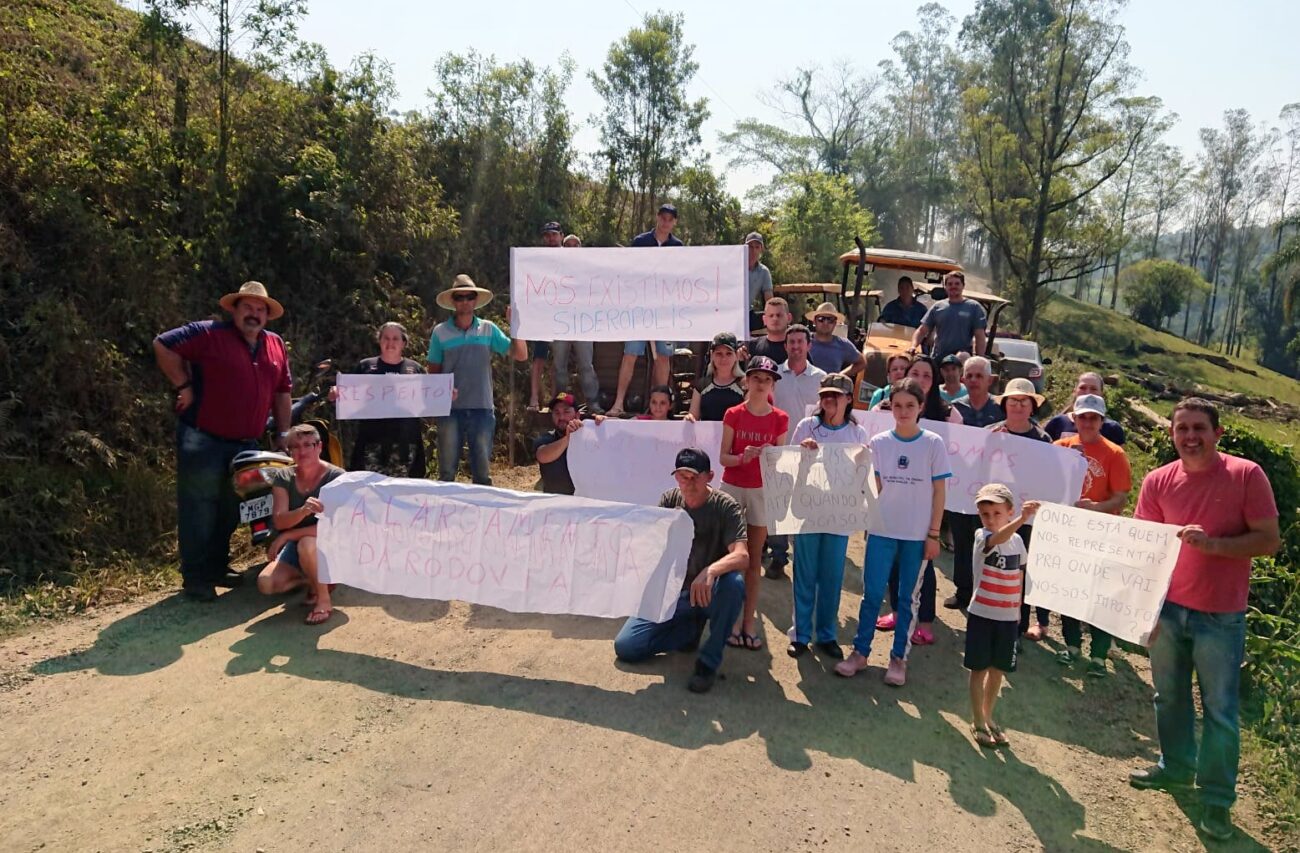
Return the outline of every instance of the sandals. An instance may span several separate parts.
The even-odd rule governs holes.
[[[995,745],[999,747],[1004,747],[1009,746],[1009,740],[1003,730],[996,723],[991,723],[986,727],[993,740]]]
[[[994,735],[989,728],[972,725],[971,731],[975,741],[981,748],[995,749],[998,745]]]
[[[921,627],[916,629],[912,636],[911,640],[912,644],[918,646],[934,644],[935,640],[933,633],[929,629]]]
[[[877,630],[884,631],[889,631],[894,629],[896,625],[896,614],[892,612],[877,619],[875,625]]]
[[[308,614],[304,621],[308,625],[318,625],[322,624],[330,619],[333,612],[332,608],[326,609],[314,608]]]
[[[726,642],[728,646],[735,648],[743,648],[747,650],[754,651],[760,650],[763,646],[762,641],[757,635],[752,634],[742,631],[736,631],[729,636]]]

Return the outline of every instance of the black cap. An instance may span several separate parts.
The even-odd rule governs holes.
[[[711,350],[720,346],[728,347],[734,351],[738,349],[739,345],[737,337],[732,332],[718,332],[713,338],[709,348]]]
[[[681,470],[689,470],[701,474],[711,472],[711,461],[707,453],[699,448],[690,447],[680,450],[676,456],[674,472]]]
[[[745,371],[746,376],[758,372],[766,372],[777,380],[781,379],[776,362],[772,359],[766,356],[752,356],[748,362]]]
[[[658,213],[670,213],[675,219],[678,215],[677,207],[670,203],[664,203],[659,206]]]
[[[955,354],[950,354],[945,356],[940,362],[940,367],[951,365],[962,366],[962,360]]]
[[[549,221],[542,226],[541,233],[564,233],[559,223],[555,221]]]

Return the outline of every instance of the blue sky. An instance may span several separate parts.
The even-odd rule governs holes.
[[[435,0],[312,0],[300,35],[325,46],[334,64],[345,65],[355,56],[369,50],[391,62],[399,89],[399,109],[423,107],[435,59],[445,52],[463,52],[471,48],[505,61],[522,58],[553,66],[566,51],[578,65],[569,100],[580,150],[592,151],[598,139],[585,120],[602,106],[587,80],[586,71],[599,68],[609,44],[639,22],[642,13],[659,9],[684,12],[688,39],[695,44],[700,69],[691,95],[708,97],[712,114],[703,138],[731,191],[741,195],[768,176],[756,171],[727,169],[717,136],[743,117],[775,120],[756,97],[797,67],[846,59],[867,70],[893,54],[888,42],[901,30],[915,28],[917,3],[823,0],[751,0],[745,3],[583,0],[549,3],[503,0],[452,3]],[[1218,125],[1225,109],[1243,107],[1258,121],[1275,122],[1281,106],[1300,99],[1300,71],[1295,35],[1300,29],[1300,3],[1257,0],[1228,4],[1209,0],[1134,0],[1122,15],[1131,50],[1130,59],[1144,74],[1136,93],[1159,96],[1181,119],[1167,138],[1190,152],[1198,150],[1198,128]],[[959,21],[974,8],[974,0],[953,0],[944,4]]]

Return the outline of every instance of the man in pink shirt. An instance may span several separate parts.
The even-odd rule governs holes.
[[[1278,512],[1271,487],[1259,464],[1217,451],[1217,443],[1223,432],[1216,409],[1207,400],[1192,397],[1182,400],[1173,410],[1171,434],[1179,459],[1148,474],[1143,481],[1134,517],[1181,526],[1178,536],[1183,543],[1150,649],[1157,727],[1162,756],[1158,765],[1132,773],[1129,781],[1135,788],[1186,789],[1194,782],[1200,789],[1203,809],[1199,829],[1212,838],[1223,841],[1234,833],[1229,812],[1234,801],[1239,754],[1239,678],[1244,655],[1247,604],[1252,557],[1274,554],[1280,545]],[[1203,732],[1198,754],[1192,686],[1193,672],[1200,687],[1203,710]]]

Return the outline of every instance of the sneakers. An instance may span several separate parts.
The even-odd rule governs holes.
[[[1069,646],[1062,650],[1056,654],[1056,659],[1058,663],[1064,666],[1070,666],[1081,657],[1081,648]]]
[[[890,661],[884,679],[884,683],[890,686],[903,686],[906,681],[906,661],[902,659],[891,656]]]
[[[241,587],[244,583],[245,579],[244,574],[229,570],[222,573],[212,580],[212,584],[216,587],[225,588],[236,588]]]
[[[842,661],[844,658],[844,653],[838,642],[833,641],[817,642],[816,646],[825,656]]]
[[[886,631],[892,631],[896,625],[896,614],[892,612],[878,618],[875,624],[877,630]]]
[[[868,663],[867,658],[855,650],[848,658],[839,662],[834,668],[836,674],[846,678],[853,677],[859,672],[867,667]]]
[[[1086,670],[1086,676],[1092,678],[1105,678],[1109,673],[1107,668],[1105,659],[1097,658],[1090,658]]]
[[[809,644],[796,641],[789,642],[787,653],[791,658],[797,658],[809,651]]]
[[[694,672],[687,685],[688,690],[694,693],[707,693],[712,687],[717,677],[717,672],[698,661],[695,664]]]
[[[955,594],[945,599],[942,606],[946,609],[965,609],[967,605],[960,600]]]
[[[764,576],[769,579],[780,580],[789,579],[785,570],[787,563],[774,561],[767,566],[764,571]]]
[[[1160,765],[1153,766],[1130,773],[1129,783],[1132,787],[1144,790],[1155,789],[1167,791],[1178,791],[1187,790],[1192,787],[1192,780],[1179,778]]]
[[[1198,825],[1199,830],[1210,838],[1217,841],[1225,841],[1232,837],[1235,831],[1230,817],[1230,810],[1226,807],[1205,805],[1203,809],[1201,818]]]

